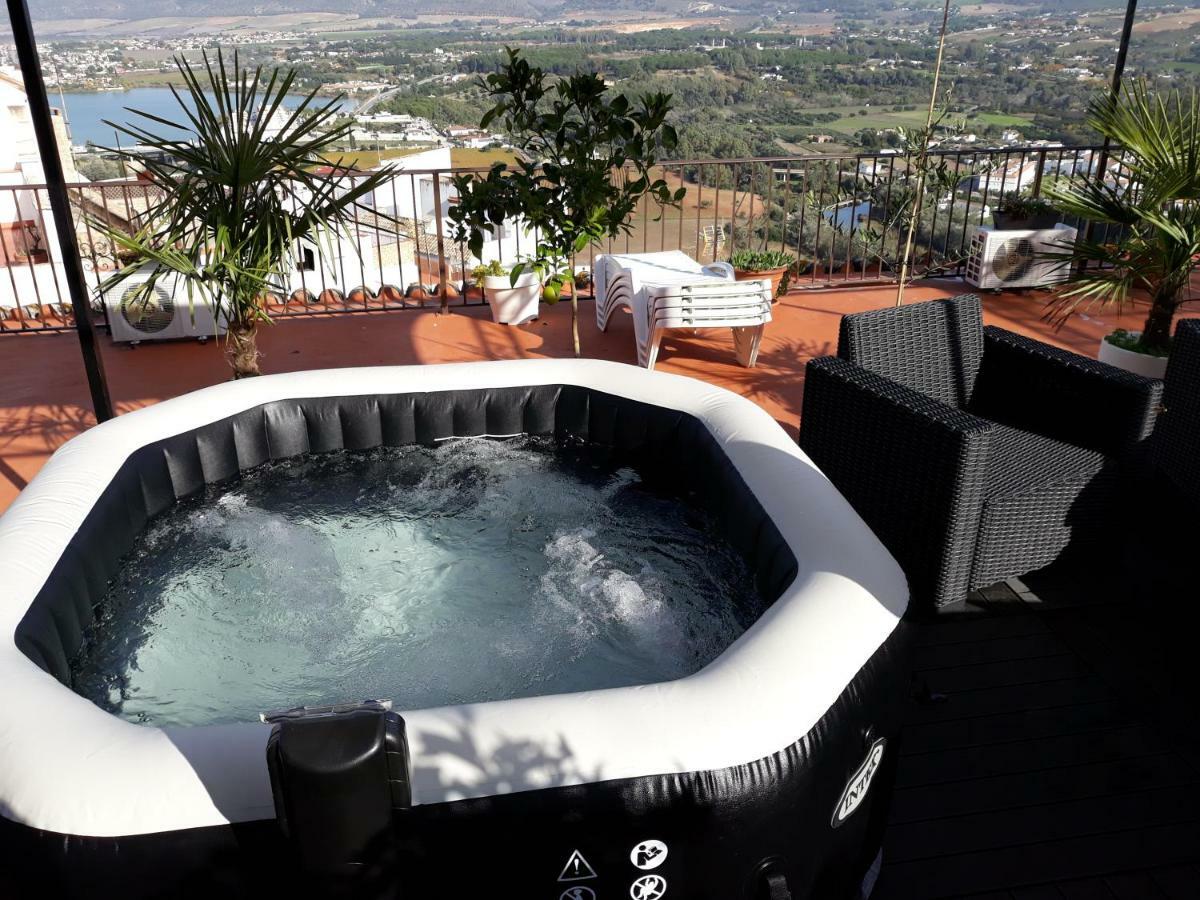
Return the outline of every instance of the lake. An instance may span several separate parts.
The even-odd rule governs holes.
[[[100,146],[115,147],[114,129],[103,124],[104,120],[120,123],[148,124],[153,130],[162,127],[154,123],[148,123],[127,111],[127,107],[148,112],[173,121],[184,119],[177,101],[168,88],[135,88],[130,90],[81,93],[68,93],[64,94],[73,145],[82,145],[90,141]],[[285,103],[293,107],[301,101],[304,95],[291,95]],[[50,98],[51,106],[61,106],[58,92],[51,91]],[[131,141],[123,135],[120,142],[127,146]],[[328,98],[317,98],[321,103]],[[353,101],[343,101],[343,105]]]
[[[861,221],[865,220],[870,216],[872,205],[868,200],[858,202],[848,202],[835,207],[824,210],[823,215],[825,219],[840,228],[849,231],[852,227],[857,228]]]

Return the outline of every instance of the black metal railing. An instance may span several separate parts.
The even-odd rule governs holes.
[[[662,163],[657,174],[688,190],[681,205],[664,208],[647,199],[631,220],[628,233],[591,248],[577,268],[589,272],[598,253],[680,250],[703,262],[727,259],[739,249],[779,249],[797,255],[791,288],[829,288],[891,280],[899,267],[915,170],[913,160],[900,153],[881,151],[856,155],[687,160]],[[281,317],[484,304],[483,290],[471,283],[470,271],[477,262],[453,236],[446,212],[455,200],[452,176],[487,171],[481,168],[403,170],[356,212],[343,235],[298,243],[279,288],[266,298],[269,313]],[[928,156],[940,176],[932,181],[934,193],[917,218],[914,257],[920,275],[960,275],[974,230],[985,223],[998,198],[1012,190],[1039,196],[1051,180],[1076,178],[1096,168],[1101,147],[1040,147],[934,150]],[[0,185],[0,324],[0,334],[67,330],[74,326],[44,185]],[[106,235],[106,230],[135,230],[161,198],[157,188],[135,181],[72,184],[68,187],[96,322],[109,325],[109,316],[121,313],[121,288],[105,289],[103,279],[122,266],[135,264]],[[532,252],[538,236],[521,222],[508,223],[485,247],[484,258],[510,262]],[[1106,176],[1119,185],[1129,181],[1120,154],[1109,151]],[[589,296],[588,278],[581,274],[577,291]]]

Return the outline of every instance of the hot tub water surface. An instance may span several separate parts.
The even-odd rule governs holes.
[[[471,439],[358,453],[340,452],[271,463],[171,508],[150,526],[116,575],[72,668],[74,690],[125,719],[158,725],[192,725],[255,720],[260,711],[381,696],[406,709],[665,681],[696,672],[729,645],[762,611],[748,566],[693,506],[650,489],[632,470],[599,470],[541,437],[504,441]]]

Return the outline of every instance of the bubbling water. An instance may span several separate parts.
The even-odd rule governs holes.
[[[162,726],[251,721],[263,710],[383,696],[406,709],[656,682],[686,676],[712,660],[758,616],[762,606],[743,558],[717,536],[709,519],[685,503],[647,488],[632,470],[604,471],[560,451],[548,439],[456,440],[437,445],[305,457],[261,466],[241,479],[175,506],[152,524],[118,571],[72,668],[74,689],[103,708],[130,720]]]

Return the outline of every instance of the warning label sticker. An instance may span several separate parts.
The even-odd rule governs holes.
[[[666,893],[667,885],[666,879],[658,875],[645,875],[635,880],[630,887],[630,897],[634,900],[658,900]]]
[[[561,882],[579,881],[597,878],[596,872],[577,848],[570,855],[557,880]]]

